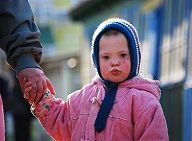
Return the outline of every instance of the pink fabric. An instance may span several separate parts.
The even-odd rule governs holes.
[[[1,95],[0,96],[0,140],[3,141],[5,140],[5,133],[4,122],[4,118],[3,105]]]
[[[101,80],[97,77],[93,79],[92,84],[86,86],[80,90],[75,92],[68,96],[68,100],[65,102],[60,99],[56,99],[52,94],[46,94],[41,101],[36,107],[32,107],[32,111],[39,120],[48,133],[57,141],[77,141],[81,140],[94,141],[102,140],[107,141],[122,141],[126,140],[133,141],[168,141],[168,135],[166,123],[163,112],[161,106],[159,102],[160,94],[160,90],[158,86],[158,81],[154,81],[145,79],[141,77],[135,77],[132,79],[124,82],[119,85],[114,105],[107,121],[106,128],[101,133],[97,133],[94,128],[94,124],[100,105],[105,94],[105,88]]]

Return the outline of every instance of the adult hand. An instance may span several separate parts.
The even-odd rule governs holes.
[[[50,81],[46,76],[41,69],[37,68],[27,68],[20,71],[17,76],[18,79],[22,90],[24,89],[24,78],[25,78],[32,83],[32,89],[29,93],[28,97],[24,97],[27,99],[28,99],[28,101],[31,105],[34,101],[35,106],[39,102],[45,93],[47,89],[53,94],[55,94],[55,91]]]

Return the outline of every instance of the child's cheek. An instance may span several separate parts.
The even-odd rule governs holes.
[[[124,66],[131,66],[131,62],[127,60],[122,60],[121,64]]]
[[[101,73],[103,78],[105,78],[109,72],[108,73],[109,67],[106,63],[106,65],[102,65],[102,67],[100,69]]]

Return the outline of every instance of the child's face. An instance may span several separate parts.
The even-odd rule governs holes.
[[[128,76],[130,72],[131,66],[130,54],[129,52],[128,45],[126,37],[122,34],[117,34],[119,35],[113,35],[105,36],[103,35],[100,40],[99,45],[99,62],[101,74],[104,79],[107,80],[114,82],[121,82],[125,80]]]

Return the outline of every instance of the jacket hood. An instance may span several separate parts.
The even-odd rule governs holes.
[[[136,89],[146,91],[152,94],[159,100],[161,95],[161,91],[159,87],[159,81],[144,77],[142,74],[140,74],[136,76],[131,79],[125,81],[119,84],[119,87],[126,87],[130,89]],[[95,76],[97,77],[93,78],[92,83],[97,83],[99,85],[103,85],[103,84],[102,80],[98,77],[100,76]]]
[[[142,74],[138,74],[140,75],[134,77],[131,79],[120,84],[119,83],[119,87],[126,87],[131,89],[134,88],[140,90],[146,91],[152,94],[159,100],[161,95],[161,91],[159,87],[159,82],[158,80],[154,80],[150,78],[145,78]]]

